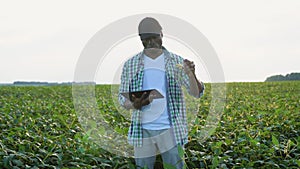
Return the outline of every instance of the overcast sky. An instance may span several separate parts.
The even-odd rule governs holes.
[[[107,25],[124,17],[144,13],[158,13],[170,15],[184,20],[195,26],[209,41],[214,48],[222,65],[226,81],[264,81],[268,75],[285,74],[293,72],[300,72],[300,0],[272,0],[266,1],[258,0],[244,1],[240,0],[212,1],[178,1],[170,0],[132,1],[128,0],[124,1],[117,0],[105,1],[58,1],[54,0],[44,1],[33,0],[19,1],[12,0],[8,1],[1,0],[0,6],[0,83],[11,83],[18,80],[29,81],[47,81],[54,82],[73,81],[74,71],[76,64],[82,50],[92,36]],[[129,39],[122,44],[131,44],[137,51],[143,49],[137,37]],[[169,50],[173,49],[180,55],[182,51],[177,51],[172,42],[167,40],[163,42],[166,47],[170,46]],[[105,83],[111,80],[103,78],[94,78],[99,83]],[[118,50],[113,50],[115,55],[120,55],[131,53]],[[201,78],[209,82],[208,76],[203,73]],[[122,61],[121,57],[120,60],[114,58],[114,62]],[[121,43],[117,48],[123,49]],[[104,73],[103,69],[99,70],[100,74]],[[201,69],[197,69],[199,73],[201,77]]]

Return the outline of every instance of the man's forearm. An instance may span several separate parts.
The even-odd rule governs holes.
[[[187,75],[189,76],[190,88],[190,93],[195,97],[199,97],[200,93],[201,92],[202,92],[203,87],[201,83],[199,81],[194,73],[191,72]]]

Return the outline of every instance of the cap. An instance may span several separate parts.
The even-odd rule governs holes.
[[[161,33],[162,28],[158,21],[155,19],[151,17],[146,17],[140,22],[138,27],[139,35],[142,38],[140,39],[144,39],[153,36],[159,36]]]

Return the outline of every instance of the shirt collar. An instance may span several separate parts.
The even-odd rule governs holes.
[[[164,56],[166,59],[166,63],[170,58],[171,60],[171,57],[169,51],[163,46],[162,47]],[[142,63],[144,60],[144,56],[143,58],[144,54],[144,50],[141,52],[140,53],[139,58]]]

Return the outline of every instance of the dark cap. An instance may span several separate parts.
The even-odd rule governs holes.
[[[140,22],[138,27],[139,35],[142,38],[140,39],[144,39],[153,36],[159,36],[161,34],[162,28],[158,21],[155,19],[150,17],[146,17]]]

